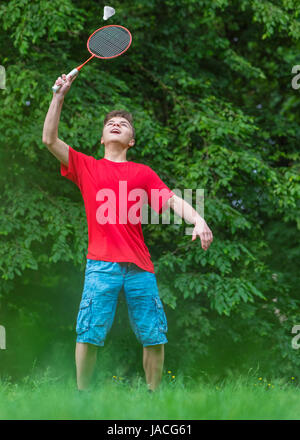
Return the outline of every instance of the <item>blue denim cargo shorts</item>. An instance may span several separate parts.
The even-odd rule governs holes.
[[[140,343],[144,346],[163,344],[168,342],[166,335],[168,330],[165,312],[159,294],[155,274],[144,270],[133,263],[125,262],[115,262],[87,259],[83,291],[78,313],[76,326],[77,342],[94,344],[103,347],[105,339],[113,324],[120,291],[123,289],[127,305],[130,325]]]

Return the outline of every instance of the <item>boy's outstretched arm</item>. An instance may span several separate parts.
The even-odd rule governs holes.
[[[167,202],[168,206],[170,206],[174,211],[177,214],[181,217],[187,222],[194,224],[194,228],[192,236],[192,240],[195,240],[198,235],[201,241],[202,247],[206,252],[210,245],[213,240],[213,236],[212,232],[204,220],[192,206],[180,197],[174,194]]]
[[[53,97],[49,107],[49,109],[45,119],[43,130],[43,134],[42,141],[47,147],[50,152],[61,162],[66,166],[68,166],[69,148],[67,144],[58,138],[58,128],[61,111],[66,93],[67,93],[75,77],[71,78],[67,78],[65,74],[64,74],[56,80],[55,84],[59,85],[63,84],[61,88],[57,92],[53,92]]]

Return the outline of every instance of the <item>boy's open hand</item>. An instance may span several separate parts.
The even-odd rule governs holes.
[[[204,220],[196,223],[193,232],[192,237],[192,241],[194,241],[195,240],[197,236],[199,236],[201,240],[202,248],[206,251],[209,247],[211,243],[213,240],[213,236],[212,232]]]

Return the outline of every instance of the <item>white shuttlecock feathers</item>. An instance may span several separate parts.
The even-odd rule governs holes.
[[[109,6],[105,6],[104,8],[104,12],[103,19],[106,20],[108,19],[115,14],[115,9]]]

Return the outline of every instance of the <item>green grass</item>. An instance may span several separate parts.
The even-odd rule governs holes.
[[[153,394],[147,393],[144,378],[139,375],[130,379],[124,377],[120,378],[107,375],[96,379],[89,393],[81,394],[77,392],[74,378],[55,378],[48,369],[42,376],[35,373],[25,378],[18,383],[13,383],[8,379],[0,381],[0,419],[17,419],[68,420],[74,419],[123,420],[160,420],[164,419],[171,420],[226,420],[299,419],[300,410],[299,387],[296,380],[291,378],[273,380],[256,377],[231,377],[221,382],[202,378],[197,380],[178,374],[172,378],[173,373],[164,373],[162,382],[158,390]]]

